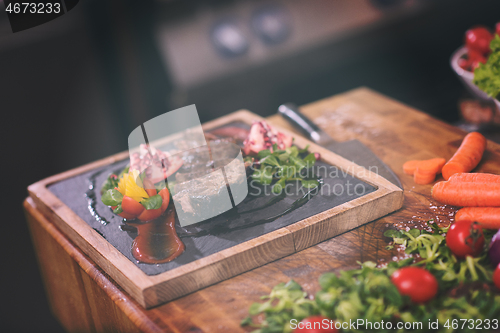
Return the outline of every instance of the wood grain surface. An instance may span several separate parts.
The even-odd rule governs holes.
[[[68,240],[37,208],[31,200],[25,201],[25,208],[53,311],[68,331],[99,331],[190,332],[244,332],[250,330],[239,326],[239,322],[246,317],[250,304],[260,301],[260,296],[268,294],[275,284],[293,279],[302,285],[307,292],[314,293],[320,288],[316,280],[321,274],[355,267],[357,261],[391,260],[400,255],[396,250],[389,251],[385,250],[384,230],[393,225],[412,227],[419,225],[430,219],[446,222],[451,220],[456,209],[434,202],[430,197],[430,185],[415,185],[411,177],[403,173],[402,164],[409,159],[433,157],[450,158],[466,133],[458,129],[365,88],[361,88],[304,106],[302,110],[335,139],[340,141],[358,139],[369,147],[397,173],[404,187],[404,207],[394,213],[306,249],[152,309],[145,310],[106,276],[101,269]],[[488,141],[487,151],[476,171],[500,174],[500,145]],[[274,124],[292,129],[277,115],[268,119]]]

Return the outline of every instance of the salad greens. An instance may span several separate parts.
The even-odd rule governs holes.
[[[114,189],[110,189],[103,193],[103,194],[101,198],[102,201],[105,205],[110,206],[115,206],[121,203],[123,199],[123,196],[118,190]]]
[[[491,97],[498,99],[500,98],[500,35],[496,34],[492,41],[491,40],[490,47],[492,52],[489,56],[485,64],[480,64],[478,68],[475,69],[474,74],[474,78],[473,83],[486,93]]]
[[[126,173],[128,173],[130,166],[128,165],[117,175],[114,173],[108,176],[108,177],[104,183],[101,188],[101,193],[103,193],[118,186],[119,181],[122,176]]]
[[[439,321],[439,328],[434,332],[475,332],[467,325],[451,325],[461,320],[492,320],[500,318],[500,293],[492,291],[491,276],[493,269],[486,259],[487,246],[491,240],[493,234],[485,230],[486,245],[480,257],[459,261],[446,246],[445,236],[449,228],[441,228],[430,220],[427,224],[431,231],[414,229],[409,231],[387,230],[384,235],[391,238],[394,245],[406,247],[406,253],[412,256],[399,262],[393,261],[382,267],[373,262],[362,263],[359,269],[343,271],[338,275],[331,273],[324,273],[319,279],[320,289],[312,300],[301,288],[300,285],[293,281],[275,286],[270,295],[264,297],[265,303],[254,303],[249,310],[250,317],[243,320],[241,324],[255,327],[259,333],[283,332],[291,332],[290,319],[301,320],[313,315],[321,315],[340,322],[355,321],[359,319],[371,322],[392,322],[392,329],[373,329],[373,332],[404,332],[396,329],[397,322],[410,323],[422,322],[423,327],[414,331],[427,331],[429,322]],[[391,281],[391,275],[398,269],[407,266],[424,266],[439,280],[439,291],[437,296],[426,304],[416,304],[411,302],[409,296],[402,296]],[[264,314],[264,320],[258,324],[254,323],[252,316]],[[349,328],[341,331],[346,332],[371,332],[370,328],[359,330]]]
[[[252,180],[261,185],[269,185],[276,180],[272,188],[273,193],[280,194],[285,187],[286,182],[293,181],[300,181],[303,187],[308,188],[314,188],[320,186],[317,179],[308,177],[308,173],[303,171],[311,168],[316,163],[315,153],[308,153],[308,146],[303,149],[298,149],[295,145],[280,151],[275,143],[272,150],[268,149],[259,151],[257,157],[259,160],[259,167],[253,168],[253,172],[251,176]],[[253,162],[252,157],[246,157],[245,160]]]

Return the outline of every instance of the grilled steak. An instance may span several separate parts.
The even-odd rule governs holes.
[[[239,147],[227,139],[208,140],[208,145],[196,148],[185,153],[183,165],[176,174],[173,199],[176,204],[178,214],[182,224],[198,222],[217,215],[232,208],[228,193],[229,189],[235,189],[242,185],[246,186],[246,173],[241,158],[237,158],[241,151]]]

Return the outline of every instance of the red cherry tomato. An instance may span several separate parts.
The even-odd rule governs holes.
[[[491,33],[488,30],[488,29],[482,26],[480,26],[467,30],[465,34],[465,44],[469,50],[476,50],[484,55],[490,52],[490,43],[493,37]]]
[[[121,217],[125,219],[130,220],[135,219],[136,217],[135,215],[123,212],[119,214],[117,214]]]
[[[335,323],[329,319],[320,315],[312,316],[302,320],[301,322],[297,324],[297,328],[292,333],[335,333],[338,331],[335,327]]]
[[[430,272],[425,269],[417,267],[405,267],[394,272],[391,277],[391,281],[397,288],[401,295],[406,295],[411,298],[412,302],[419,303],[424,303],[432,299],[437,294],[438,288],[438,283],[435,277]]]
[[[495,33],[500,36],[500,22],[496,23],[495,29]]]
[[[123,196],[122,205],[123,212],[136,216],[138,216],[146,209],[143,205],[132,198],[127,196]]]
[[[160,209],[162,210],[162,213],[166,210],[169,204],[170,198],[170,194],[168,189],[167,188],[163,188],[158,194],[162,197],[162,204]]]
[[[137,217],[134,215],[130,214],[123,212],[117,215],[120,216],[125,219],[134,219]],[[117,206],[112,206],[111,209],[115,210]]]
[[[148,179],[144,179],[143,184],[143,186],[146,192],[150,197],[158,194],[156,189],[153,183]]]
[[[500,289],[500,263],[495,270],[493,276],[493,281],[496,286],[496,287]]]
[[[446,235],[446,243],[454,255],[458,258],[462,259],[469,255],[470,256],[476,256],[480,254],[484,246],[484,236],[481,227],[477,224],[473,224],[473,221],[457,221],[452,224]]]
[[[468,59],[472,61],[479,59],[484,58],[484,55],[480,52],[476,50],[472,49],[470,49],[469,51],[468,49],[467,55]]]

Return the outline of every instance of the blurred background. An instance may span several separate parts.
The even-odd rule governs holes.
[[[157,115],[190,104],[196,104],[202,122],[245,108],[264,116],[274,114],[280,104],[291,101],[301,105],[361,86],[366,86],[450,123],[466,128],[479,128],[494,140],[500,141],[498,127],[491,123],[478,125],[460,106],[471,98],[450,67],[451,54],[462,45],[465,31],[475,25],[493,26],[500,18],[500,2],[495,0],[175,0],[82,0],[72,11],[46,24],[12,34],[0,0],[0,108],[2,116],[3,189],[2,202],[3,220],[2,307],[1,316],[2,330],[8,332],[58,332],[62,330],[50,313],[21,206],[28,185],[41,179],[127,149],[127,136],[134,128]]]

